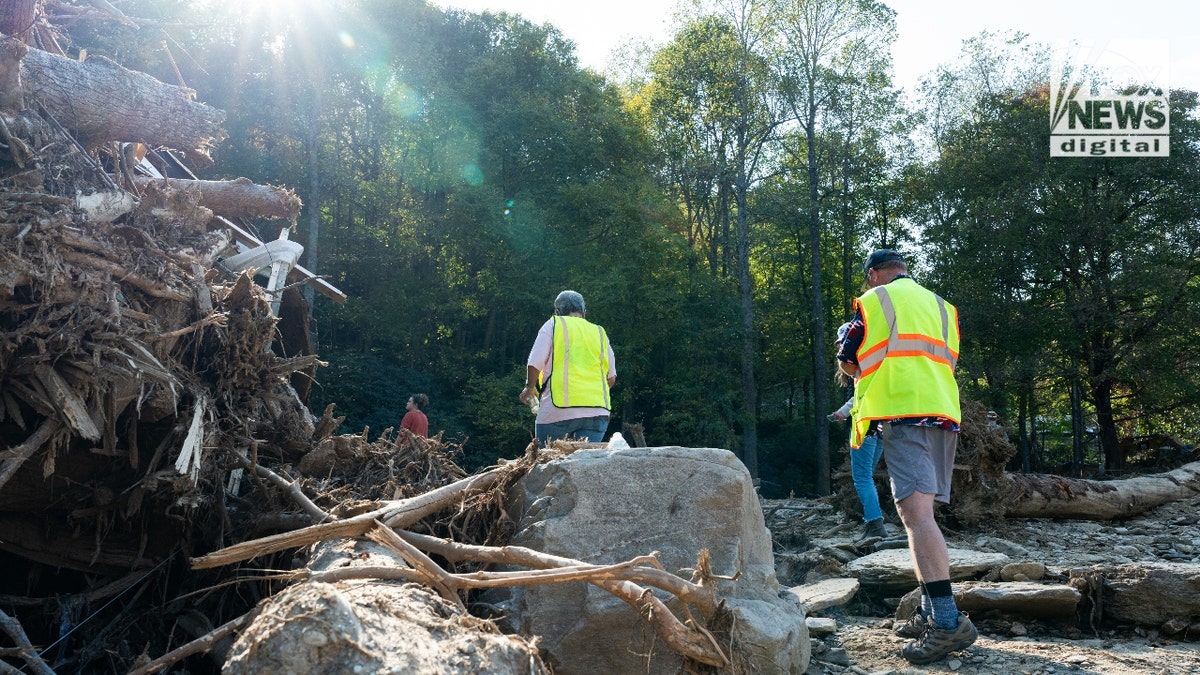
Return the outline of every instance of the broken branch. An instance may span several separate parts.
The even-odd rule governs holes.
[[[130,671],[128,675],[148,675],[159,671],[191,655],[209,652],[218,641],[240,629],[254,619],[260,613],[257,608],[244,615],[228,622],[218,627],[206,634],[150,662]]]
[[[362,536],[373,528],[376,520],[381,520],[385,525],[395,528],[405,527],[460,500],[491,488],[504,472],[502,467],[467,478],[410,499],[388,502],[370,512],[330,523],[323,523],[292,532],[283,533],[233,545],[191,560],[192,569],[205,569],[239,562],[267,554],[308,545],[329,539]]]
[[[54,671],[40,657],[17,620],[0,610],[0,625],[16,645],[21,657],[33,672],[39,675],[54,675]]]
[[[215,313],[207,316],[186,327],[173,331],[160,334],[151,338],[150,342],[156,342],[181,337],[185,335],[208,326],[215,325],[221,327],[227,326],[228,317],[228,313]]]
[[[273,483],[284,490],[312,519],[315,524],[337,520],[335,516],[321,509],[305,495],[297,482],[288,480],[267,468],[253,463],[247,458],[238,456],[239,460],[243,467],[252,470],[258,475]]]
[[[38,450],[56,433],[62,428],[62,423],[55,418],[45,418],[34,433],[22,444],[7,451],[10,455],[0,467],[0,489],[4,486],[26,460]]]

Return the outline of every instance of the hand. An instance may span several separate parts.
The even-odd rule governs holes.
[[[521,391],[518,397],[519,402],[524,405],[527,405],[529,397],[534,392],[532,387],[527,384]]]
[[[832,420],[841,421],[846,419],[846,415],[839,410],[832,413],[829,416]]]

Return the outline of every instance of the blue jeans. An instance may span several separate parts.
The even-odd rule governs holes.
[[[864,522],[883,518],[879,497],[873,476],[877,465],[883,452],[883,443],[878,435],[868,435],[864,439],[860,448],[850,450],[851,469],[853,482],[858,497],[863,509],[863,516]]]
[[[545,447],[551,440],[568,438],[598,443],[602,441],[608,425],[609,417],[605,416],[580,418],[545,424],[535,424],[535,433],[540,446]]]

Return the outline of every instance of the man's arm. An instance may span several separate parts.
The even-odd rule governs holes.
[[[536,366],[528,365],[527,372],[526,383],[519,396],[519,401],[523,404],[527,404],[530,395],[537,395],[537,383],[540,375],[540,371]]]
[[[615,354],[609,342],[608,349],[609,369],[607,375],[607,381],[610,388],[615,384],[616,378]]]
[[[860,309],[856,308],[849,327],[836,355],[839,369],[848,376],[856,378],[860,369],[857,362],[857,351],[865,336],[865,328]]]

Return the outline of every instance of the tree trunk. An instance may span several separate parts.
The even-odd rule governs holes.
[[[806,125],[808,189],[808,206],[807,213],[811,277],[811,297],[814,388],[814,408],[811,418],[816,421],[817,442],[816,488],[820,496],[830,495],[831,490],[831,464],[829,434],[829,426],[823,418],[830,407],[829,401],[828,376],[824,335],[824,319],[825,315],[821,269],[819,197],[817,187],[818,176],[815,144],[816,104],[810,102],[808,109],[809,114]]]
[[[252,218],[289,219],[297,217],[301,209],[300,199],[289,189],[267,185],[261,185],[244,178],[228,181],[190,180],[169,178],[159,179],[136,176],[134,181],[141,190],[151,183],[169,187],[177,190],[196,189],[200,194],[199,204],[211,210],[214,214],[230,218]]]
[[[1041,474],[1005,474],[1003,483],[989,492],[1005,495],[1003,515],[1010,518],[1028,517],[1065,519],[1108,520],[1129,518],[1169,502],[1192,497],[1200,492],[1200,462],[1192,462],[1170,472],[1112,481],[1098,481],[1066,478]]]
[[[737,208],[737,240],[739,291],[743,334],[741,356],[744,425],[742,458],[752,478],[758,480],[757,441],[757,387],[755,375],[756,356],[753,307],[753,290],[749,270],[748,216],[746,212],[747,178],[741,172],[736,194]]]
[[[1093,397],[1096,413],[1098,434],[1106,471],[1112,471],[1124,468],[1125,458],[1121,449],[1112,406],[1112,383],[1104,382],[1093,387]]]
[[[194,91],[165,84],[144,73],[129,70],[104,57],[91,57],[82,62],[58,56],[36,49],[30,49],[22,61],[21,83],[25,101],[39,103],[85,146],[111,141],[136,142],[182,150],[196,166],[203,168],[212,165],[209,148],[227,136],[221,126],[225,116],[224,112],[193,100]],[[11,42],[12,38],[0,38],[3,43]]]
[[[33,26],[35,21],[37,0],[6,0],[0,8],[0,33],[22,39]]]
[[[321,215],[321,198],[320,161],[318,138],[318,125],[320,120],[321,100],[319,90],[314,87],[306,132],[306,149],[308,157],[309,184],[308,243],[306,249],[306,262],[308,269],[316,273],[319,268],[319,250]],[[311,321],[314,302],[312,287],[307,285],[304,288],[305,298],[308,303]],[[315,329],[310,339],[312,343],[316,343]]]
[[[1161,627],[1173,621],[1184,627],[1200,613],[1200,565],[1179,563],[1141,562],[1125,565],[1084,568],[1070,571],[1070,584],[1085,591],[1086,600],[1092,607],[1091,620],[1097,624],[1100,619],[1132,623],[1144,626]]]

